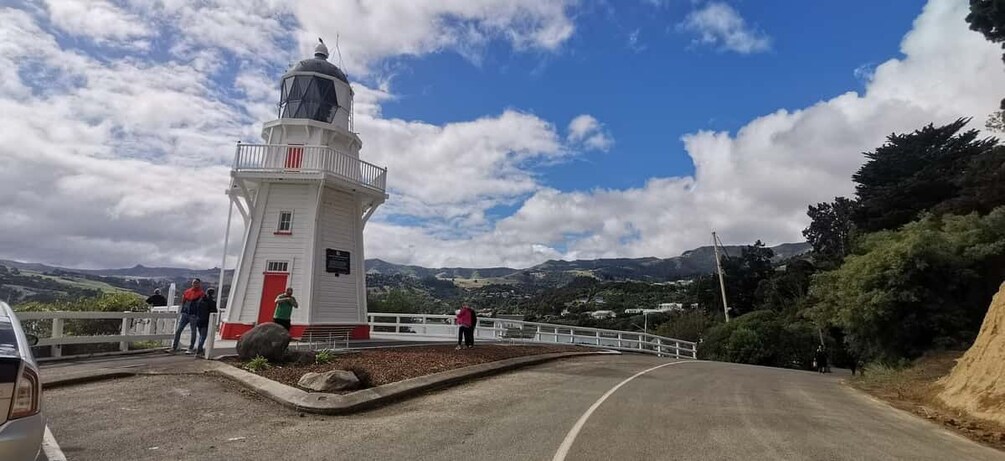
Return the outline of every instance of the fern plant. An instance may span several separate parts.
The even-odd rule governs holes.
[[[270,368],[271,366],[266,358],[260,355],[258,355],[252,359],[247,362],[244,366],[245,369],[252,372],[257,373],[266,369]]]
[[[315,355],[315,360],[316,364],[321,365],[326,364],[332,362],[335,358],[336,354],[331,350],[327,349],[323,349],[318,351]]]

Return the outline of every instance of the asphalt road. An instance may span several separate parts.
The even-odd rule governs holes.
[[[1005,460],[1005,454],[961,438],[914,416],[892,409],[842,385],[835,377],[802,372],[708,362],[684,362],[638,373],[669,362],[663,359],[625,355],[565,360],[478,381],[363,414],[339,417],[303,415],[263,400],[222,379],[195,375],[147,376],[55,389],[45,395],[52,431],[69,460],[191,460],[214,459],[269,460],[444,460],[448,459],[553,460],[564,454],[567,460],[655,459],[770,460],[902,459],[907,460]]]

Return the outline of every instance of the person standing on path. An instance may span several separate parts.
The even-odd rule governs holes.
[[[291,322],[292,310],[299,307],[296,299],[293,295],[293,288],[287,288],[284,293],[280,294],[275,301],[276,305],[273,318],[273,322],[283,326],[289,332],[291,328]]]
[[[191,354],[195,352],[195,345],[197,337],[196,324],[197,324],[196,311],[198,302],[202,299],[205,294],[201,285],[201,280],[197,278],[191,282],[191,287],[184,292],[178,320],[174,338],[172,345],[171,352],[177,352],[179,347],[180,337],[186,326],[190,327],[190,342],[189,347],[186,351],[186,354]]]
[[[145,300],[146,304],[153,307],[161,307],[167,305],[167,301],[165,297],[161,293],[160,289],[155,289],[152,295]]]
[[[472,348],[474,343],[474,331],[477,315],[472,308],[465,304],[461,307],[456,316],[455,323],[459,325],[458,338],[458,343],[456,347],[459,351],[462,347]]]
[[[827,367],[827,355],[823,345],[819,345],[816,351],[814,359],[816,366],[817,370],[820,374],[826,373]]]
[[[218,312],[215,297],[215,290],[211,288],[206,290],[206,294],[196,303],[196,315],[197,319],[196,324],[199,335],[196,355],[200,356],[204,354],[204,345],[206,341],[208,332],[208,327],[210,320],[210,314]]]

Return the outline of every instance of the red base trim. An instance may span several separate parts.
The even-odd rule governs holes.
[[[245,333],[251,330],[256,325],[252,324],[223,323],[220,330],[222,339],[227,340],[237,340]],[[370,329],[368,325],[354,325],[350,335],[350,339],[355,340],[361,340],[370,339]],[[296,339],[300,339],[308,325],[299,324],[291,325],[291,336]],[[332,326],[350,326],[343,324],[321,324],[317,325],[310,325],[315,327]]]
[[[232,323],[222,323],[220,330],[222,339],[227,340],[234,340],[238,339],[246,332],[251,330],[254,326],[254,325]]]

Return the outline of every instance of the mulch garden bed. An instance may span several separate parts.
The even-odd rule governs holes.
[[[583,352],[589,349],[572,346],[514,345],[495,345],[478,345],[470,349],[455,350],[454,345],[405,347],[367,350],[358,352],[338,353],[331,362],[324,364],[292,362],[272,365],[267,369],[259,371],[259,375],[296,388],[300,377],[308,372],[325,372],[335,370],[352,370],[360,380],[362,388],[373,387],[458,368],[518,357],[561,352]],[[239,367],[244,364],[234,357],[223,361]]]

